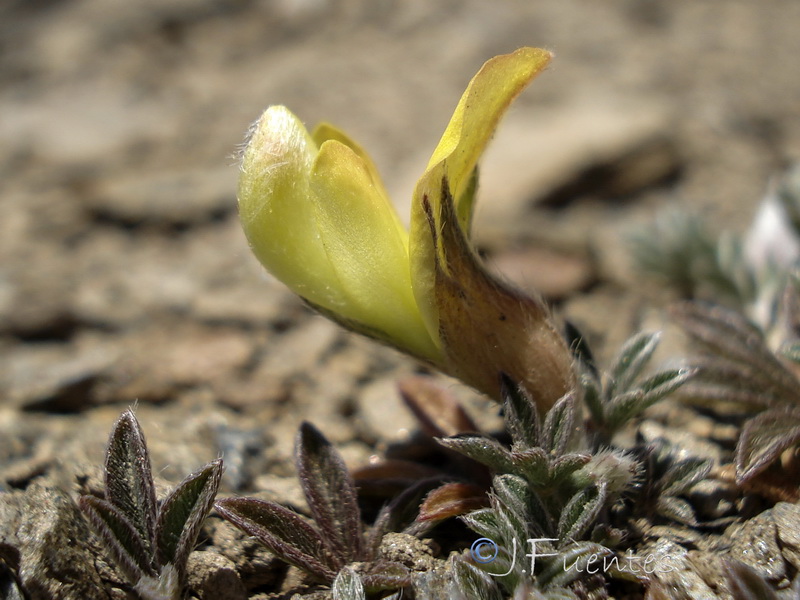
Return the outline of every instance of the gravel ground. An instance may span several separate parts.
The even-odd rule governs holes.
[[[8,0],[0,5],[0,446],[0,489],[32,503],[52,485],[74,497],[80,479],[94,481],[111,425],[123,409],[134,404],[150,445],[160,481],[173,482],[221,453],[228,464],[223,493],[265,490],[281,501],[301,506],[290,460],[295,432],[303,418],[317,423],[355,468],[411,434],[417,426],[395,392],[397,379],[426,371],[411,360],[340,330],[309,310],[262,270],[249,252],[235,215],[236,148],[249,124],[269,104],[286,104],[310,126],[323,119],[338,124],[371,151],[403,215],[416,180],[470,77],[487,58],[529,44],[554,50],[555,62],[515,104],[485,159],[476,235],[491,264],[521,285],[539,289],[584,330],[602,359],[639,326],[662,327],[666,294],[638,282],[623,238],[668,206],[688,206],[720,228],[743,228],[772,177],[800,156],[800,82],[795,61],[800,54],[800,4],[792,0],[749,1],[643,0],[378,1],[356,0],[144,0],[128,3],[99,0]],[[455,383],[442,379],[482,424],[497,424],[496,407]]]

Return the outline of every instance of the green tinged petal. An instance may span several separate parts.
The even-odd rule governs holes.
[[[371,328],[374,336],[404,348],[415,355],[432,360],[438,355],[418,313],[412,291],[408,265],[407,236],[392,205],[381,188],[375,185],[371,169],[354,150],[339,141],[330,140],[323,143],[312,169],[310,182],[319,234],[340,289],[345,293],[346,301],[340,306],[328,306],[346,319],[361,323]]]
[[[333,127],[323,125],[311,136],[297,118],[283,106],[268,108],[253,129],[244,152],[238,194],[241,220],[252,249],[260,261],[269,271],[310,304],[331,318],[363,334],[374,337],[430,362],[438,362],[440,356],[421,319],[412,293],[408,263],[408,236],[387,196],[375,166],[360,146]]]
[[[389,197],[376,166],[369,155],[360,144],[356,142],[345,133],[332,125],[327,123],[320,123],[314,129],[312,133],[312,138],[318,147],[322,147],[323,143],[329,140],[334,140],[340,142],[349,148],[362,160],[364,165],[369,172],[372,183],[388,201]],[[401,226],[404,235],[407,239],[407,231]]]
[[[344,298],[342,291],[331,284],[335,276],[317,229],[314,204],[309,201],[309,174],[318,149],[302,124],[286,107],[274,106],[267,109],[254,126],[243,154],[238,191],[238,201],[241,222],[253,252],[263,265],[294,292],[315,304],[331,307],[343,304]]]

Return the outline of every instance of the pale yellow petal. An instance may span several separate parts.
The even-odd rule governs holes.
[[[325,141],[334,140],[340,142],[355,152],[362,160],[369,173],[373,184],[388,201],[389,196],[386,190],[379,172],[372,159],[363,147],[345,133],[331,124],[323,122],[317,125],[314,129],[311,135],[318,147],[321,147]]]
[[[310,185],[315,204],[315,219],[321,241],[340,287],[346,296],[340,305],[326,306],[348,320],[362,325],[362,332],[370,334],[428,360],[436,361],[438,353],[421,319],[412,293],[407,248],[407,234],[400,224],[396,211],[380,188],[376,186],[369,165],[349,146],[332,139],[323,143],[312,169]]]
[[[429,162],[429,168],[442,161],[446,161],[446,174],[450,183],[452,196],[458,201],[468,185],[471,174],[503,115],[511,103],[530,82],[537,75],[545,68],[552,58],[552,54],[544,49],[524,47],[512,53],[495,57],[486,62],[473,78],[462,96],[442,137]]]
[[[289,110],[282,106],[274,106],[267,109],[252,129],[243,154],[237,195],[242,226],[255,255],[268,270],[297,294],[317,304],[334,305],[343,303],[343,294],[333,283],[336,277],[317,232],[309,182],[310,169],[317,154],[317,148],[304,126]]]

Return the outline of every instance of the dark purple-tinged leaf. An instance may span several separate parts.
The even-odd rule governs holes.
[[[379,560],[370,564],[368,570],[361,574],[361,579],[366,592],[371,594],[378,592],[397,589],[406,587],[410,585],[412,581],[411,573],[408,568],[401,564],[393,561]]]
[[[657,498],[656,505],[656,511],[662,516],[685,525],[697,525],[695,512],[691,505],[684,499],[665,495]]]
[[[364,587],[361,577],[351,568],[345,566],[337,575],[333,582],[332,589],[333,600],[366,600],[366,596]]]
[[[155,489],[151,472],[151,465],[145,439],[138,422],[131,410],[127,410],[118,419],[111,433],[106,454],[105,473],[106,499],[119,510],[136,529],[149,554],[152,554],[152,546],[157,510]]]
[[[449,391],[434,383],[427,377],[412,377],[402,380],[399,384],[399,390],[402,398],[419,422],[423,432],[432,437],[445,437],[459,434],[480,431],[473,421],[469,416],[458,401]]]
[[[157,561],[160,566],[174,565],[182,585],[184,581],[186,563],[195,543],[201,527],[212,506],[218,490],[223,470],[222,459],[217,459],[189,476],[174,489],[161,505],[156,524],[156,537]]]
[[[130,581],[136,582],[144,575],[156,577],[156,570],[148,547],[144,544],[138,531],[122,512],[108,501],[88,495],[82,495],[78,502],[80,507],[111,554],[113,559]]]
[[[8,569],[15,578],[20,568],[20,564],[21,558],[19,549],[9,543],[0,541],[0,565],[8,568]]]
[[[542,446],[548,451],[558,456],[562,455],[568,448],[576,432],[577,418],[576,402],[574,396],[570,393],[561,398],[548,412],[545,418],[542,433]]]
[[[750,566],[740,562],[729,560],[724,563],[725,574],[732,598],[736,600],[779,600],[776,592],[763,576]]]
[[[640,333],[625,342],[609,372],[610,379],[608,388],[609,398],[629,390],[634,382],[651,358],[659,343],[660,333]]]
[[[0,542],[0,573],[5,580],[4,591],[6,599],[30,600],[26,590],[19,573],[20,565],[20,553],[18,549],[8,543]]]
[[[741,387],[736,388],[737,384],[735,379],[722,382],[705,381],[705,365],[699,365],[698,370],[698,375],[683,387],[681,394],[686,397],[691,398],[693,403],[700,405],[719,406],[721,402],[761,410],[780,403],[780,398],[772,393],[757,389],[749,389],[753,382],[741,382]]]
[[[486,490],[479,486],[461,483],[447,483],[430,492],[419,508],[419,521],[437,521],[466,514],[475,510],[487,507],[489,503]]]
[[[796,408],[770,410],[762,413],[749,420],[744,426],[736,450],[735,463],[738,483],[743,483],[753,478],[765,469],[780,456],[783,451],[800,442],[800,409]]]
[[[660,372],[640,383],[635,389],[613,398],[607,410],[607,423],[610,428],[615,429],[621,426],[631,419],[639,415],[645,410],[679,388],[696,374],[696,370],[683,368]]]
[[[426,466],[410,461],[398,459],[388,459],[372,465],[367,465],[356,469],[351,473],[360,498],[367,498],[387,502],[423,481],[441,477],[441,470]],[[416,505],[412,508],[416,509]]]
[[[510,452],[498,442],[492,438],[484,436],[465,434],[464,435],[440,439],[436,440],[442,445],[487,466],[494,471],[500,473],[513,471],[513,464]]]
[[[674,464],[659,478],[659,485],[663,495],[670,496],[676,496],[682,494],[687,491],[695,484],[705,478],[708,474],[712,467],[712,462],[708,460],[689,458]]]
[[[549,457],[543,448],[539,447],[527,449],[523,451],[511,451],[511,459],[514,466],[513,472],[522,476],[533,486],[543,486],[547,484],[549,480],[549,472],[550,462]]]
[[[540,424],[538,410],[532,398],[525,388],[509,378],[505,373],[501,373],[501,380],[500,387],[506,413],[506,424],[515,446],[525,449],[540,446]]]
[[[356,561],[362,559],[362,526],[355,487],[344,462],[339,453],[317,429],[305,421],[301,426],[296,439],[296,456],[299,479],[310,509],[327,548],[345,563]]]
[[[557,528],[554,516],[550,510],[546,505],[542,497],[535,493],[530,496],[529,512],[530,514],[529,532],[540,537],[547,537],[552,535],[556,532]]]
[[[593,523],[596,519],[606,500],[606,483],[601,480],[595,484],[588,486],[574,495],[564,508],[559,519],[557,536],[559,540],[577,540]]]
[[[762,333],[742,315],[732,310],[695,303],[683,303],[672,310],[673,317],[687,332],[693,338],[701,344],[714,355],[721,356],[749,371],[753,378],[779,397],[795,397],[798,389],[798,381],[775,356],[765,344]]]
[[[368,558],[376,555],[382,538],[386,533],[402,531],[413,535],[425,531],[436,523],[422,523],[417,520],[420,505],[427,494],[442,484],[443,476],[438,476],[425,479],[406,489],[381,509],[369,534],[366,545],[366,553]]]
[[[728,388],[743,389],[760,392],[765,395],[779,400],[785,396],[788,390],[783,386],[777,385],[768,370],[764,370],[761,366],[755,363],[749,363],[737,362],[721,355],[702,356],[697,367],[700,380],[707,383],[725,384]]]
[[[332,582],[336,574],[346,563],[339,557],[331,556],[324,546],[320,533],[295,513],[275,503],[251,498],[227,498],[216,501],[215,507],[221,516],[246,533],[253,536],[279,558],[305,571],[326,583]]]

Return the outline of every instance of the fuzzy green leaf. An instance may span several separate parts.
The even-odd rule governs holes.
[[[152,543],[157,513],[155,489],[151,472],[150,460],[144,436],[132,410],[127,410],[120,417],[115,424],[110,437],[106,454],[105,471],[106,500],[116,507],[136,529],[148,553],[152,554]]]
[[[523,580],[514,588],[513,600],[579,600],[578,596],[568,589],[560,587],[555,588],[549,587],[546,591],[542,591],[541,588],[532,581],[527,581]]]
[[[588,486],[573,496],[564,508],[559,519],[557,537],[561,540],[578,540],[583,533],[592,525],[603,506],[606,499],[606,482],[600,481],[593,485]]]
[[[669,394],[673,392],[695,375],[696,371],[692,369],[676,369],[659,372],[638,385],[635,389],[613,398],[608,408],[608,415],[607,420],[610,428],[617,429]]]
[[[503,596],[493,578],[479,568],[462,559],[456,559],[451,562],[452,567],[454,592],[466,599],[497,600],[501,600]],[[450,598],[459,597],[451,594]]]
[[[176,570],[180,583],[184,582],[188,557],[193,548],[202,525],[212,506],[218,490],[223,470],[222,459],[217,459],[189,476],[174,489],[161,505],[156,525],[157,562],[162,566],[172,564]]]
[[[504,372],[501,376],[501,394],[503,398],[506,415],[506,424],[515,446],[525,449],[540,446],[540,424],[538,410],[527,390],[510,379]]]
[[[315,521],[320,530],[326,547],[345,563],[360,560],[362,556],[362,536],[360,511],[357,501],[357,494],[351,477],[341,456],[325,437],[311,424],[305,422],[301,425],[296,442],[297,469],[302,488]]]
[[[333,600],[366,600],[366,595],[364,586],[359,575],[351,568],[345,566],[337,575],[333,582],[332,589]]]
[[[585,373],[581,375],[580,381],[583,392],[583,396],[584,402],[588,408],[592,421],[599,426],[604,426],[606,422],[604,400],[599,382],[594,376]]]
[[[474,511],[460,519],[480,537],[490,541],[487,546],[495,545],[497,549],[497,554],[491,562],[482,561],[480,568],[484,572],[496,574],[505,573],[510,569],[513,558],[514,539],[519,536],[519,530],[514,528],[518,525],[510,521],[504,511],[495,504],[494,508],[488,508]],[[479,554],[483,553],[478,549]]]
[[[764,412],[749,420],[744,426],[737,445],[735,462],[737,475],[737,480],[741,483],[753,478],[778,458],[783,451],[800,442],[800,409],[795,408],[775,409]]]
[[[79,506],[87,517],[111,554],[116,563],[132,583],[136,582],[145,576],[156,577],[156,571],[149,549],[142,540],[138,531],[122,512],[108,501],[88,495],[82,495],[79,499]]]
[[[610,370],[610,379],[608,387],[609,397],[612,397],[618,393],[628,391],[635,380],[642,371],[651,358],[658,345],[660,338],[660,333],[639,333],[625,342],[619,354]]]
[[[591,460],[591,456],[587,454],[570,453],[564,455],[553,461],[550,467],[549,479],[552,485],[557,485],[565,480],[576,471],[585,465]]]
[[[513,471],[514,467],[510,452],[493,438],[469,434],[459,436],[437,439],[439,443],[446,447],[481,463],[498,473]]]
[[[275,503],[251,498],[227,498],[216,501],[215,507],[221,516],[246,533],[255,537],[258,541],[283,560],[311,574],[321,581],[327,583],[332,582],[336,574],[345,564],[342,558],[331,556],[326,550],[320,533],[295,513]]]
[[[557,456],[562,455],[568,448],[576,432],[577,412],[575,398],[571,393],[560,399],[547,413],[543,427],[542,440],[542,446],[548,451]]]
[[[523,532],[527,532],[529,521],[530,492],[525,480],[513,475],[501,475],[494,478],[493,487],[494,500],[493,505],[498,512],[505,515],[512,525],[511,530],[517,535]]]
[[[512,451],[511,456],[511,460],[514,466],[513,472],[522,476],[534,487],[539,487],[547,485],[549,481],[550,469],[550,459],[545,450],[539,447],[535,447],[522,451]]]
[[[495,540],[501,539],[501,529],[497,514],[493,509],[487,508],[474,511],[467,515],[461,517],[461,520],[472,530],[480,536]]]

